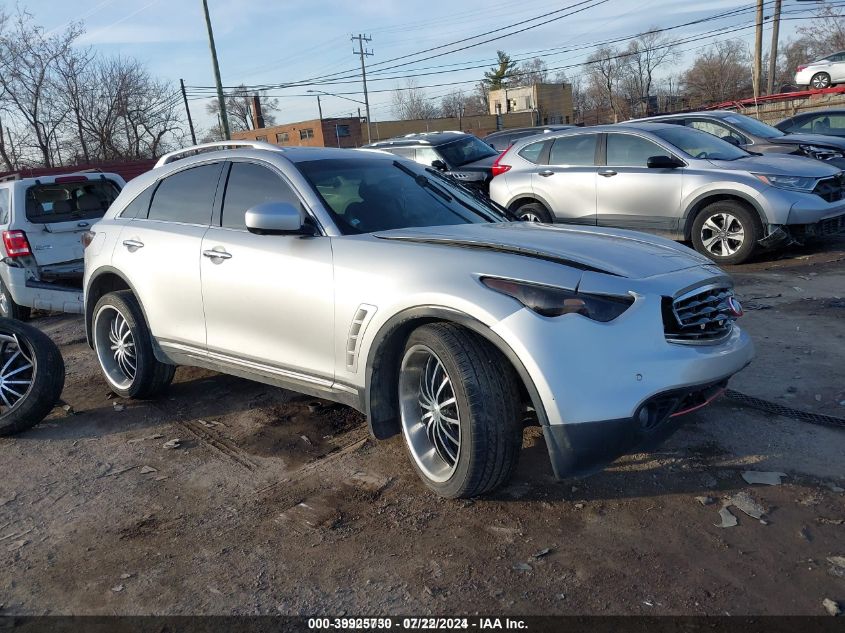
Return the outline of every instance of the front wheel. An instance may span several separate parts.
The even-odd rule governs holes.
[[[761,224],[755,213],[734,201],[720,201],[708,205],[695,218],[692,229],[692,241],[696,250],[720,264],[739,264],[745,262],[752,254],[762,231]]]
[[[820,72],[812,76],[810,83],[811,88],[816,89],[825,89],[831,87],[831,79],[830,75],[824,72]]]
[[[449,498],[473,497],[493,490],[509,480],[516,466],[522,442],[519,389],[516,377],[499,352],[481,337],[457,325],[441,323],[422,326],[413,332],[407,342],[401,364],[399,379],[399,401],[403,436],[415,470],[427,486],[439,495]]]
[[[103,373],[113,392],[123,397],[134,398],[153,398],[165,391],[173,379],[175,366],[160,362],[155,357],[152,345],[152,337],[138,301],[131,291],[115,291],[107,294],[98,301],[94,309],[92,327],[94,347]]]

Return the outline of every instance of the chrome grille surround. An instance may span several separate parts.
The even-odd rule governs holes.
[[[665,337],[669,342],[681,344],[711,344],[719,342],[730,335],[736,315],[732,312],[729,299],[735,296],[731,287],[723,285],[710,285],[697,288],[673,299],[669,298],[663,312]]]

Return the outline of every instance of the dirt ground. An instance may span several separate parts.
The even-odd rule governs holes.
[[[845,605],[845,570],[826,559],[845,554],[845,431],[763,413],[725,399],[698,413],[658,452],[624,457],[598,476],[559,483],[553,480],[542,435],[537,428],[527,429],[519,470],[512,484],[492,497],[473,501],[444,501],[427,492],[411,470],[401,438],[379,443],[368,440],[364,418],[351,409],[243,380],[181,367],[168,397],[155,403],[112,400],[77,318],[55,316],[34,321],[60,344],[67,365],[66,408],[57,408],[43,424],[20,436],[0,440],[0,601],[3,614],[473,614],[822,614],[825,597]],[[741,324],[754,336],[758,359],[731,384],[734,389],[798,409],[845,418],[845,240],[814,249],[799,249],[731,270],[748,311]],[[719,512],[726,500],[743,491],[765,507],[763,522],[731,507],[739,525],[722,529]],[[747,470],[785,472],[782,485],[749,485],[740,474]],[[179,448],[165,448],[164,443],[179,438]]]

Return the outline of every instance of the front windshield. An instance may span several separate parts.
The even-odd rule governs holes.
[[[784,136],[783,132],[758,120],[748,116],[736,114],[725,117],[725,120],[735,125],[741,130],[746,132],[752,135],[764,138],[775,138]]]
[[[699,159],[720,160],[725,160],[729,161],[750,156],[747,152],[711,134],[694,129],[681,126],[674,126],[663,129],[655,130],[654,134],[666,141],[688,156]]]
[[[408,160],[386,160],[382,158],[362,156],[350,158],[297,162],[297,166],[329,210],[338,229],[344,234],[357,234],[405,228],[507,221],[505,217],[494,207],[469,194],[451,182]]]
[[[443,145],[437,147],[438,151],[444,158],[449,166],[453,168],[457,167],[489,157],[498,155],[498,152],[489,145],[474,136],[468,136],[459,140]]]

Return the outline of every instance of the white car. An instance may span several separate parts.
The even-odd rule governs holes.
[[[75,173],[0,181],[0,230],[3,234],[0,249],[0,316],[26,321],[32,309],[73,313],[81,313],[83,304],[82,281],[84,267],[81,234],[102,217],[125,185],[123,178],[114,173]]]
[[[813,89],[823,89],[828,88],[835,84],[845,82],[845,52],[837,52],[819,60],[810,63],[806,65],[798,65],[795,77],[795,83],[800,86],[808,86]]]

